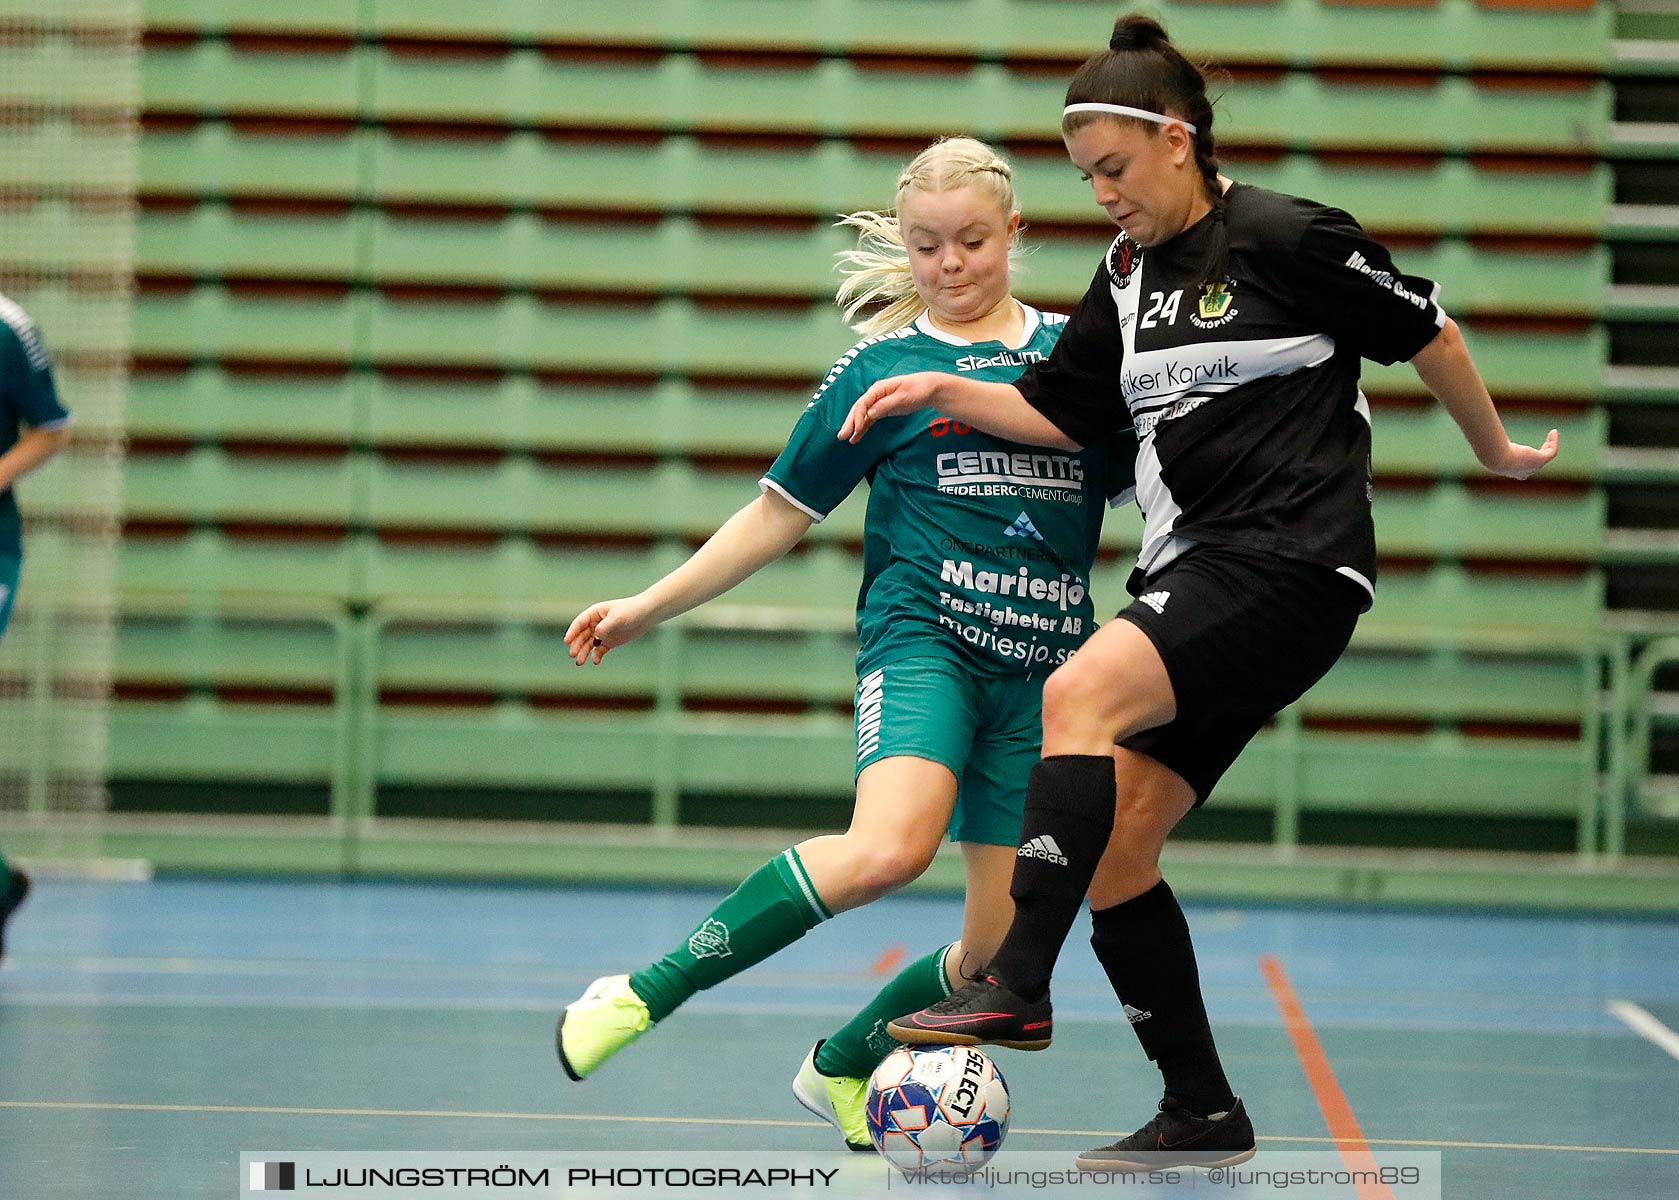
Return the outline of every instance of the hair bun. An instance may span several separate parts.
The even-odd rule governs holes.
[[[1121,17],[1116,23],[1109,42],[1109,50],[1116,52],[1132,51],[1153,48],[1169,41],[1166,31],[1158,22],[1149,17],[1133,13]]]

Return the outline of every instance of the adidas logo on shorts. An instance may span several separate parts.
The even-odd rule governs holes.
[[[1020,846],[1017,852],[1017,857],[1035,858],[1059,865],[1068,865],[1068,860],[1052,837],[1048,835],[1041,835]]]
[[[1163,614],[1164,607],[1170,596],[1170,591],[1161,591],[1144,594],[1138,597],[1138,602],[1146,605],[1154,610],[1158,614]]]

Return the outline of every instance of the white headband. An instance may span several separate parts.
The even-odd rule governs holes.
[[[1177,124],[1183,126],[1192,136],[1197,133],[1196,126],[1181,119],[1147,110],[1127,106],[1093,102],[1070,104],[1063,109],[1063,116],[1081,112],[1092,112],[1126,116],[1165,125]]]

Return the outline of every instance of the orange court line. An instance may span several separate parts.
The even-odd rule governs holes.
[[[870,968],[870,974],[874,976],[884,976],[896,971],[906,957],[906,948],[901,944],[893,944],[883,951]]]
[[[1377,1181],[1359,1180],[1355,1185],[1359,1200],[1395,1200],[1393,1191],[1379,1180],[1379,1167],[1287,975],[1278,959],[1271,955],[1261,955],[1260,966],[1316,1100],[1347,1169],[1357,1174],[1375,1173]]]

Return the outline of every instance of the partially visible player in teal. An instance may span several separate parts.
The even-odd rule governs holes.
[[[18,587],[21,563],[21,520],[12,488],[16,480],[58,452],[69,441],[69,415],[57,398],[48,357],[34,323],[16,302],[0,293],[0,636],[4,635]],[[9,868],[0,856],[0,957],[4,954],[4,926],[29,892],[29,878],[21,869]]]
[[[1009,886],[1017,851],[1025,784],[1039,751],[1042,683],[1094,630],[1089,580],[1106,500],[1132,494],[1135,440],[1058,453],[993,438],[927,409],[884,424],[855,446],[835,437],[851,405],[874,381],[907,371],[937,369],[1003,382],[1049,355],[1065,320],[1019,303],[1010,290],[1020,227],[1009,166],[984,144],[962,137],[939,142],[914,159],[899,180],[896,215],[858,212],[844,222],[860,232],[859,248],[842,256],[846,315],[885,305],[857,329],[867,335],[832,367],[761,483],[761,495],[729,520],[687,563],[637,596],[595,604],[572,622],[567,647],[580,666],[720,594],[786,553],[865,479],[870,482],[858,616],[856,803],[847,832],[812,838],[784,851],[748,878],[663,958],[634,973],[599,978],[561,1015],[558,1052],[568,1075],[579,1080],[693,995],[765,959],[834,914],[866,904],[921,875],[948,831],[965,855],[966,897],[961,940],[912,962],[857,1017],[812,1049],[793,1083],[800,1103],[837,1126],[854,1149],[870,1149],[862,1112],[867,1076],[893,1045],[883,1026],[915,998],[932,1003],[984,965],[1013,916]]]

